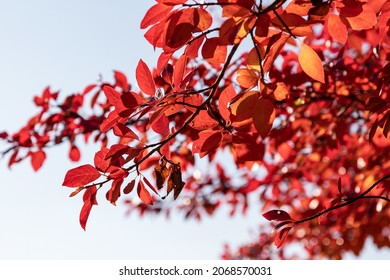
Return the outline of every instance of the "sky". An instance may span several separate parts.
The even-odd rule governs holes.
[[[169,220],[160,216],[140,218],[136,215],[125,216],[125,207],[119,202],[116,208],[103,199],[92,211],[86,231],[82,230],[77,219],[82,205],[81,196],[69,198],[70,190],[61,186],[66,171],[79,165],[92,162],[97,146],[81,146],[82,156],[80,163],[72,163],[67,159],[68,145],[51,148],[47,153],[48,157],[41,171],[34,173],[28,160],[9,169],[4,159],[0,160],[0,259],[218,259],[226,242],[234,248],[254,239],[261,219],[259,206],[253,205],[247,216],[229,217],[228,210],[222,210],[211,218],[206,218],[201,222],[184,220],[181,215],[175,215]],[[139,26],[143,16],[154,1],[150,0],[139,1],[119,0],[20,0],[8,1],[0,0],[0,105],[0,130],[17,131],[37,111],[32,101],[34,95],[38,95],[48,85],[64,95],[82,90],[88,84],[97,81],[100,73],[108,80],[112,79],[113,70],[123,71],[134,85],[134,70],[140,57],[150,66],[154,65],[158,55],[144,38]],[[390,258],[390,250],[378,252],[369,244],[361,258]],[[0,151],[4,150],[0,143]]]

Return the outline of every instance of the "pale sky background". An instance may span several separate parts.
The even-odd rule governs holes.
[[[183,215],[175,215],[169,220],[159,216],[140,218],[136,215],[124,216],[125,209],[119,200],[117,208],[101,198],[99,206],[93,208],[85,233],[81,228],[78,221],[79,212],[82,204],[80,196],[69,198],[70,189],[61,186],[65,172],[78,165],[92,162],[96,146],[81,146],[82,156],[80,163],[72,164],[67,158],[68,144],[48,150],[48,158],[43,167],[38,173],[34,173],[28,160],[7,170],[6,160],[0,160],[0,259],[218,259],[226,242],[234,248],[255,238],[259,222],[262,218],[259,212],[260,207],[253,205],[247,216],[230,218],[225,208],[211,218],[205,217],[202,222],[184,220]],[[0,130],[16,131],[37,111],[32,101],[33,96],[39,94],[48,84],[54,89],[60,89],[63,95],[82,90],[87,84],[95,82],[100,74],[107,79],[112,79],[112,70],[120,70],[127,74],[134,85],[134,68],[141,57],[151,67],[155,65],[157,55],[143,37],[144,31],[139,29],[139,24],[144,14],[155,1],[107,0],[18,0],[8,1],[0,0]],[[390,249],[378,252],[368,244],[362,258],[390,258]],[[5,148],[0,145],[0,152]]]

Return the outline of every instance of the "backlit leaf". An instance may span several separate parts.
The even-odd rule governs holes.
[[[66,174],[64,181],[62,185],[64,186],[71,187],[79,187],[84,186],[94,181],[100,177],[101,175],[98,170],[91,165],[90,164],[86,164],[69,170]]]
[[[155,83],[152,76],[151,72],[149,68],[143,60],[141,59],[138,64],[136,70],[136,77],[137,83],[140,89],[146,94],[154,96],[155,94],[156,86],[155,88]]]
[[[255,71],[254,70],[246,69],[239,69],[237,72],[237,81],[241,87],[246,88],[251,88],[257,86],[259,81],[259,77]]]
[[[194,141],[192,150],[194,154],[199,153],[201,158],[210,153],[216,150],[220,145],[222,141],[222,134],[220,131],[206,130],[205,131],[201,131],[199,134],[199,139],[198,139]]]
[[[140,180],[138,184],[137,191],[138,195],[142,202],[146,204],[151,205],[153,204],[153,200],[150,194],[145,187],[143,182],[141,181]]]
[[[225,120],[225,121],[229,121],[230,119],[230,113],[231,115],[229,108],[229,102],[236,96],[236,92],[234,88],[233,84],[231,84],[223,90],[220,95],[219,100],[218,108],[221,115]]]
[[[298,58],[300,64],[304,72],[310,77],[322,83],[325,83],[324,74],[324,70],[321,59],[319,57],[315,51],[309,46],[304,43],[302,43]]]
[[[347,40],[348,36],[348,30],[346,25],[341,21],[340,17],[334,14],[330,14],[328,20],[327,25],[329,34],[338,42],[342,44],[345,44]]]
[[[259,98],[254,105],[253,115],[252,117],[253,123],[256,129],[263,139],[267,136],[272,127],[273,122],[275,118],[275,111],[273,102],[270,99],[266,98]]]
[[[144,29],[158,22],[163,18],[172,10],[172,6],[168,6],[163,4],[158,3],[151,7],[146,13],[140,25],[141,29]]]

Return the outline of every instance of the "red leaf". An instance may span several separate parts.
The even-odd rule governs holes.
[[[148,181],[146,177],[143,177],[143,180],[146,185],[155,193],[158,195],[157,189]]]
[[[118,71],[114,71],[114,77],[116,85],[117,86],[121,88],[122,90],[127,91],[129,90],[129,84],[127,78],[122,72]]]
[[[293,228],[291,227],[286,227],[282,229],[276,234],[276,236],[274,242],[278,249],[279,248],[285,243],[285,242],[287,238],[289,231]]]
[[[150,194],[145,187],[142,181],[139,181],[138,188],[137,186],[137,191],[138,195],[142,202],[149,205],[153,205],[153,200]]]
[[[192,150],[193,154],[198,153],[199,153],[201,158],[210,153],[216,150],[220,145],[222,141],[222,134],[220,131],[206,130],[205,131],[201,131],[199,134],[199,139],[198,139],[193,142],[193,146]]]
[[[72,145],[70,150],[69,153],[69,158],[72,159],[70,160],[75,162],[79,161],[81,156],[80,151],[77,146],[73,145]]]
[[[273,122],[275,118],[275,111],[273,102],[269,99],[265,98],[259,98],[254,106],[253,116],[252,117],[253,123],[256,129],[263,139],[267,136],[272,127]]]
[[[189,125],[193,128],[199,130],[203,130],[212,129],[212,128],[217,126],[219,124],[218,123],[215,119],[211,118],[206,110],[203,110],[199,112],[199,113]]]
[[[115,106],[116,102],[117,103],[119,99],[120,101],[121,94],[112,88],[113,87],[107,86],[103,86],[103,91],[108,100],[111,105]]]
[[[156,4],[150,8],[146,13],[140,25],[141,29],[144,29],[151,25],[152,25],[160,21],[171,11],[173,7],[162,4]]]
[[[151,127],[152,127],[153,131],[163,136],[163,137],[167,136],[170,132],[169,127],[169,120],[167,116],[163,113],[162,113],[158,119],[153,123]]]
[[[231,115],[229,108],[229,102],[236,96],[236,92],[232,83],[229,86],[224,89],[220,95],[219,100],[218,108],[221,115],[227,122],[230,120],[230,113]]]
[[[100,126],[100,131],[103,133],[107,132],[109,130],[117,123],[120,118],[120,117],[116,111],[114,110],[113,109],[103,121]]]
[[[101,175],[97,169],[91,165],[90,164],[86,164],[69,170],[65,176],[65,177],[64,181],[62,185],[64,186],[71,187],[79,187],[84,186],[94,181],[100,177]]]
[[[93,205],[97,205],[96,196],[97,189],[96,186],[94,186],[89,188],[84,192],[83,199],[84,203],[82,208],[80,212],[79,221],[81,226],[85,231],[86,229],[86,224],[88,219]]]
[[[108,148],[104,147],[94,155],[94,164],[97,170],[101,171],[102,172],[106,172],[109,166],[109,160],[105,160],[107,154],[109,150]]]
[[[299,63],[301,66],[304,72],[310,77],[322,83],[325,83],[324,72],[322,62],[320,58],[314,50],[309,46],[304,43],[302,43],[300,52],[298,57]]]
[[[180,91],[180,86],[184,76],[187,63],[187,57],[184,55],[182,55],[176,62],[174,65],[173,80],[173,84],[176,90]]]
[[[121,123],[117,123],[114,127],[113,130],[115,135],[121,137],[137,140],[139,140],[138,136],[128,127],[125,125]]]
[[[83,95],[87,94],[88,93],[94,89],[97,85],[96,84],[92,84],[87,86],[86,86],[83,91]]]
[[[146,94],[154,96],[155,94],[156,86],[155,88],[155,83],[152,76],[151,72],[149,68],[142,59],[141,59],[138,64],[136,70],[136,78],[139,88]]]
[[[134,179],[128,183],[123,190],[124,195],[125,194],[129,194],[134,188],[135,184],[135,179]]]
[[[293,220],[288,213],[282,210],[272,210],[267,212],[261,215],[265,218],[270,221],[274,220],[276,221],[280,221]]]
[[[219,43],[219,38],[216,37],[207,39],[202,48],[202,54],[203,58],[207,60],[212,66],[218,69],[221,65],[225,62],[227,54],[227,46],[221,46],[217,43]]]
[[[117,179],[112,182],[112,185],[110,189],[106,194],[106,197],[108,201],[115,206],[116,206],[116,202],[117,200],[120,196],[120,191],[121,185],[122,185],[124,180],[122,179]]]
[[[46,157],[46,155],[44,151],[43,150],[39,150],[39,151],[31,153],[31,163],[34,170],[34,171],[38,171],[42,166],[44,161],[45,161]]]

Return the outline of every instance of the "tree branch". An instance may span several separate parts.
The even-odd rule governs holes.
[[[383,177],[377,181],[365,191],[358,196],[353,198],[348,199],[348,200],[343,203],[336,205],[335,205],[316,214],[311,216],[294,222],[295,224],[299,224],[319,217],[327,213],[351,204],[361,199],[368,199],[366,198],[375,199],[381,199],[390,202],[390,199],[385,197],[379,196],[366,196],[366,193],[367,194],[379,184],[384,181],[388,179],[390,179],[390,174]]]

